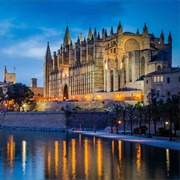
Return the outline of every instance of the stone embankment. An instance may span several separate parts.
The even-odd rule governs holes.
[[[69,116],[65,115],[64,111],[51,111],[53,112],[47,111],[49,112],[5,112],[0,114],[0,127],[2,128],[22,130],[33,130],[54,131],[63,131],[67,125],[69,129],[70,128],[76,128],[89,129],[93,129],[94,127],[98,129],[104,129],[107,125],[108,120],[107,119],[107,112],[87,112],[79,111],[71,112]]]

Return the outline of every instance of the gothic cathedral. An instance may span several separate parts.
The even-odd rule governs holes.
[[[136,33],[124,32],[120,22],[115,33],[112,27],[108,36],[107,30],[103,28],[101,34],[95,30],[92,34],[91,27],[89,29],[87,38],[82,39],[82,34],[78,37],[77,42],[73,43],[70,36],[69,30],[67,25],[63,43],[58,51],[53,53],[53,58],[51,55],[50,46],[48,42],[44,62],[44,98],[63,100],[96,100],[97,96],[100,97],[104,100],[113,99],[115,93],[127,92],[136,93],[136,91],[141,92],[141,96],[143,96],[144,87],[143,78],[146,74],[159,70],[164,67],[172,67],[172,40],[171,33],[169,33],[167,43],[164,42],[164,35],[162,30],[159,38],[155,37],[154,35],[149,33],[145,23],[141,35],[138,29]]]

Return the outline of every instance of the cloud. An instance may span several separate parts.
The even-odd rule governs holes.
[[[45,53],[46,49],[46,43],[45,43],[43,38],[41,37],[37,37],[36,35],[36,37],[25,40],[15,44],[16,45],[14,45],[7,47],[1,49],[1,53],[2,53],[9,56],[14,57],[12,56],[19,57],[23,57],[34,58],[38,60],[43,60],[44,58]],[[57,50],[60,46],[58,42],[55,42],[51,48],[51,49],[55,50],[53,49]]]
[[[2,19],[4,20],[0,20],[0,36],[6,36],[4,35],[11,37],[12,35],[11,31],[13,30],[11,29],[25,29],[27,27],[24,23],[18,24],[13,23],[13,19]]]

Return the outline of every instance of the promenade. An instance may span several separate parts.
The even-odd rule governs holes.
[[[93,136],[104,138],[109,138],[118,140],[127,141],[135,143],[143,144],[146,145],[153,146],[161,148],[171,149],[174,150],[179,150],[180,152],[180,141],[174,141],[176,140],[169,141],[169,138],[157,139],[160,137],[154,137],[150,138],[144,137],[142,134],[141,136],[137,135],[132,135],[134,136],[128,135],[112,133],[103,131],[95,131],[97,132],[91,131],[81,131],[77,130],[79,131],[71,131],[74,133],[78,133]]]

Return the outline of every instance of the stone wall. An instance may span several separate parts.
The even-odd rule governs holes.
[[[4,128],[19,129],[43,130],[63,130],[68,122],[68,128],[80,128],[80,126],[84,129],[90,129],[94,128],[95,125],[97,129],[104,129],[107,125],[107,112],[72,112],[69,117],[66,117],[63,111],[58,111],[60,112],[9,112],[1,113],[0,116],[0,126]]]

